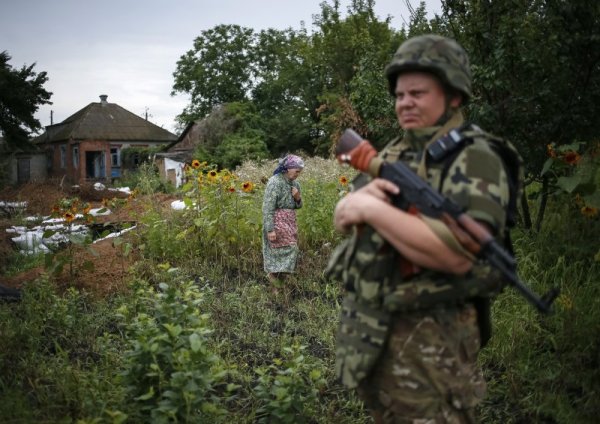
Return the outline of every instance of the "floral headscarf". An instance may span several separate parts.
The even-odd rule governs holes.
[[[304,169],[304,163],[303,159],[298,156],[292,154],[288,154],[283,158],[279,160],[278,165],[273,174],[274,175],[286,172],[290,169]]]

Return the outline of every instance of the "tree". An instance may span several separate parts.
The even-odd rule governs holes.
[[[24,66],[19,70],[13,69],[8,62],[12,59],[6,50],[0,53],[0,129],[8,145],[12,147],[28,145],[30,134],[42,128],[40,122],[34,116],[41,104],[53,104],[49,100],[52,94],[43,88],[48,79],[46,72],[37,73],[33,71],[35,63],[29,66]]]
[[[244,101],[252,87],[254,68],[252,61],[253,48],[255,35],[253,30],[235,25],[219,25],[211,29],[202,31],[202,35],[196,38],[194,42],[194,48],[181,57],[174,72],[175,82],[171,94],[186,93],[191,96],[191,102],[177,119],[184,123],[191,122],[199,118],[203,118],[210,114],[214,107],[230,102]]]
[[[257,82],[251,96],[261,117],[261,125],[266,137],[266,143],[272,155],[279,156],[285,153],[300,150],[312,153],[311,142],[312,129],[318,119],[316,113],[318,92],[322,91],[320,81],[306,57],[310,48],[310,40],[305,31],[296,32],[290,29],[283,31],[269,29],[260,33],[257,40],[256,55]]]
[[[448,19],[450,35],[458,39],[469,52],[472,65],[474,85],[474,99],[469,113],[473,119],[514,141],[525,158],[530,172],[538,174],[543,167],[547,143],[560,145],[597,139],[597,106],[600,101],[600,2],[552,0],[480,0],[476,1],[448,0],[443,3],[444,12]]]
[[[383,71],[394,51],[399,45],[397,34],[390,26],[390,16],[381,21],[376,18],[373,8],[374,0],[353,0],[348,8],[348,14],[345,18],[341,17],[339,1],[335,0],[332,5],[322,2],[321,14],[316,16],[315,25],[321,30],[312,36],[313,54],[312,62],[317,70],[324,75],[323,79],[325,83],[319,97],[319,110],[322,129],[321,136],[317,141],[317,151],[321,154],[327,154],[345,128],[351,126],[376,143],[390,137],[391,132],[397,132],[391,100],[385,81]]]
[[[260,159],[267,158],[269,153],[265,141],[265,135],[260,126],[260,118],[253,103],[247,101],[227,103],[215,108],[212,113],[198,123],[197,135],[200,142],[194,152],[194,158],[214,164],[222,168],[232,169],[247,159]]]

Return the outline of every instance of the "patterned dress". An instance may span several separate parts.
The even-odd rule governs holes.
[[[262,209],[263,217],[263,231],[262,242],[264,265],[264,270],[268,273],[290,272],[294,271],[298,254],[297,236],[296,209],[302,207],[302,201],[296,202],[291,193],[292,187],[296,187],[300,192],[300,185],[295,181],[289,180],[284,174],[280,173],[272,176],[268,181],[265,190]],[[267,233],[275,230],[277,237],[274,242],[268,242]]]

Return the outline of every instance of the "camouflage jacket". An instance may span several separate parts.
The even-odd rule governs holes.
[[[434,307],[439,304],[462,303],[479,296],[492,296],[503,286],[499,275],[484,263],[476,262],[471,272],[464,277],[428,270],[407,277],[402,271],[400,254],[379,234],[371,226],[363,225],[333,253],[327,272],[330,277],[343,281],[348,292],[342,310],[341,323],[338,333],[337,370],[342,382],[351,387],[366,375],[384,342],[391,314]],[[507,143],[472,125],[460,129],[468,142],[452,156],[436,162],[429,161],[424,153],[427,145],[449,130],[462,125],[462,117],[456,116],[430,138],[419,142],[408,138],[392,140],[379,155],[385,161],[402,160],[432,186],[464,208],[466,213],[489,226],[501,239],[505,230],[510,199],[509,179],[502,159],[493,145]],[[451,247],[457,250],[461,248],[448,230],[438,221],[424,218],[425,222]],[[352,183],[355,190],[369,182],[370,178],[363,173]],[[522,176],[522,166],[516,174]]]

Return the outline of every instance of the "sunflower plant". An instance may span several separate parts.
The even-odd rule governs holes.
[[[548,157],[541,172],[541,176],[549,176],[555,183],[558,193],[565,193],[575,196],[575,204],[586,218],[597,218],[600,205],[600,142],[596,142],[593,146],[589,146],[585,143],[576,143],[558,146],[550,143],[547,147],[547,153]]]
[[[248,180],[242,180],[234,173],[227,169],[218,170],[216,166],[194,159],[186,171],[187,181],[182,188],[185,206],[184,217],[189,223],[181,233],[187,240],[191,235],[197,245],[196,250],[207,261],[220,264],[226,268],[255,268],[258,260],[260,242],[259,225],[260,197],[255,182]]]
[[[61,275],[65,266],[68,266],[69,275],[72,277],[77,273],[78,269],[75,265],[74,254],[76,246],[83,246],[95,254],[94,250],[90,246],[92,242],[92,237],[86,224],[94,222],[94,217],[90,214],[91,208],[90,203],[82,202],[77,198],[63,198],[56,204],[52,208],[51,216],[63,222],[51,228],[47,228],[42,235],[42,239],[49,251],[45,256],[45,267],[51,275]],[[94,266],[92,261],[84,261],[79,268],[86,270],[92,270]],[[85,224],[78,223],[81,219]]]

